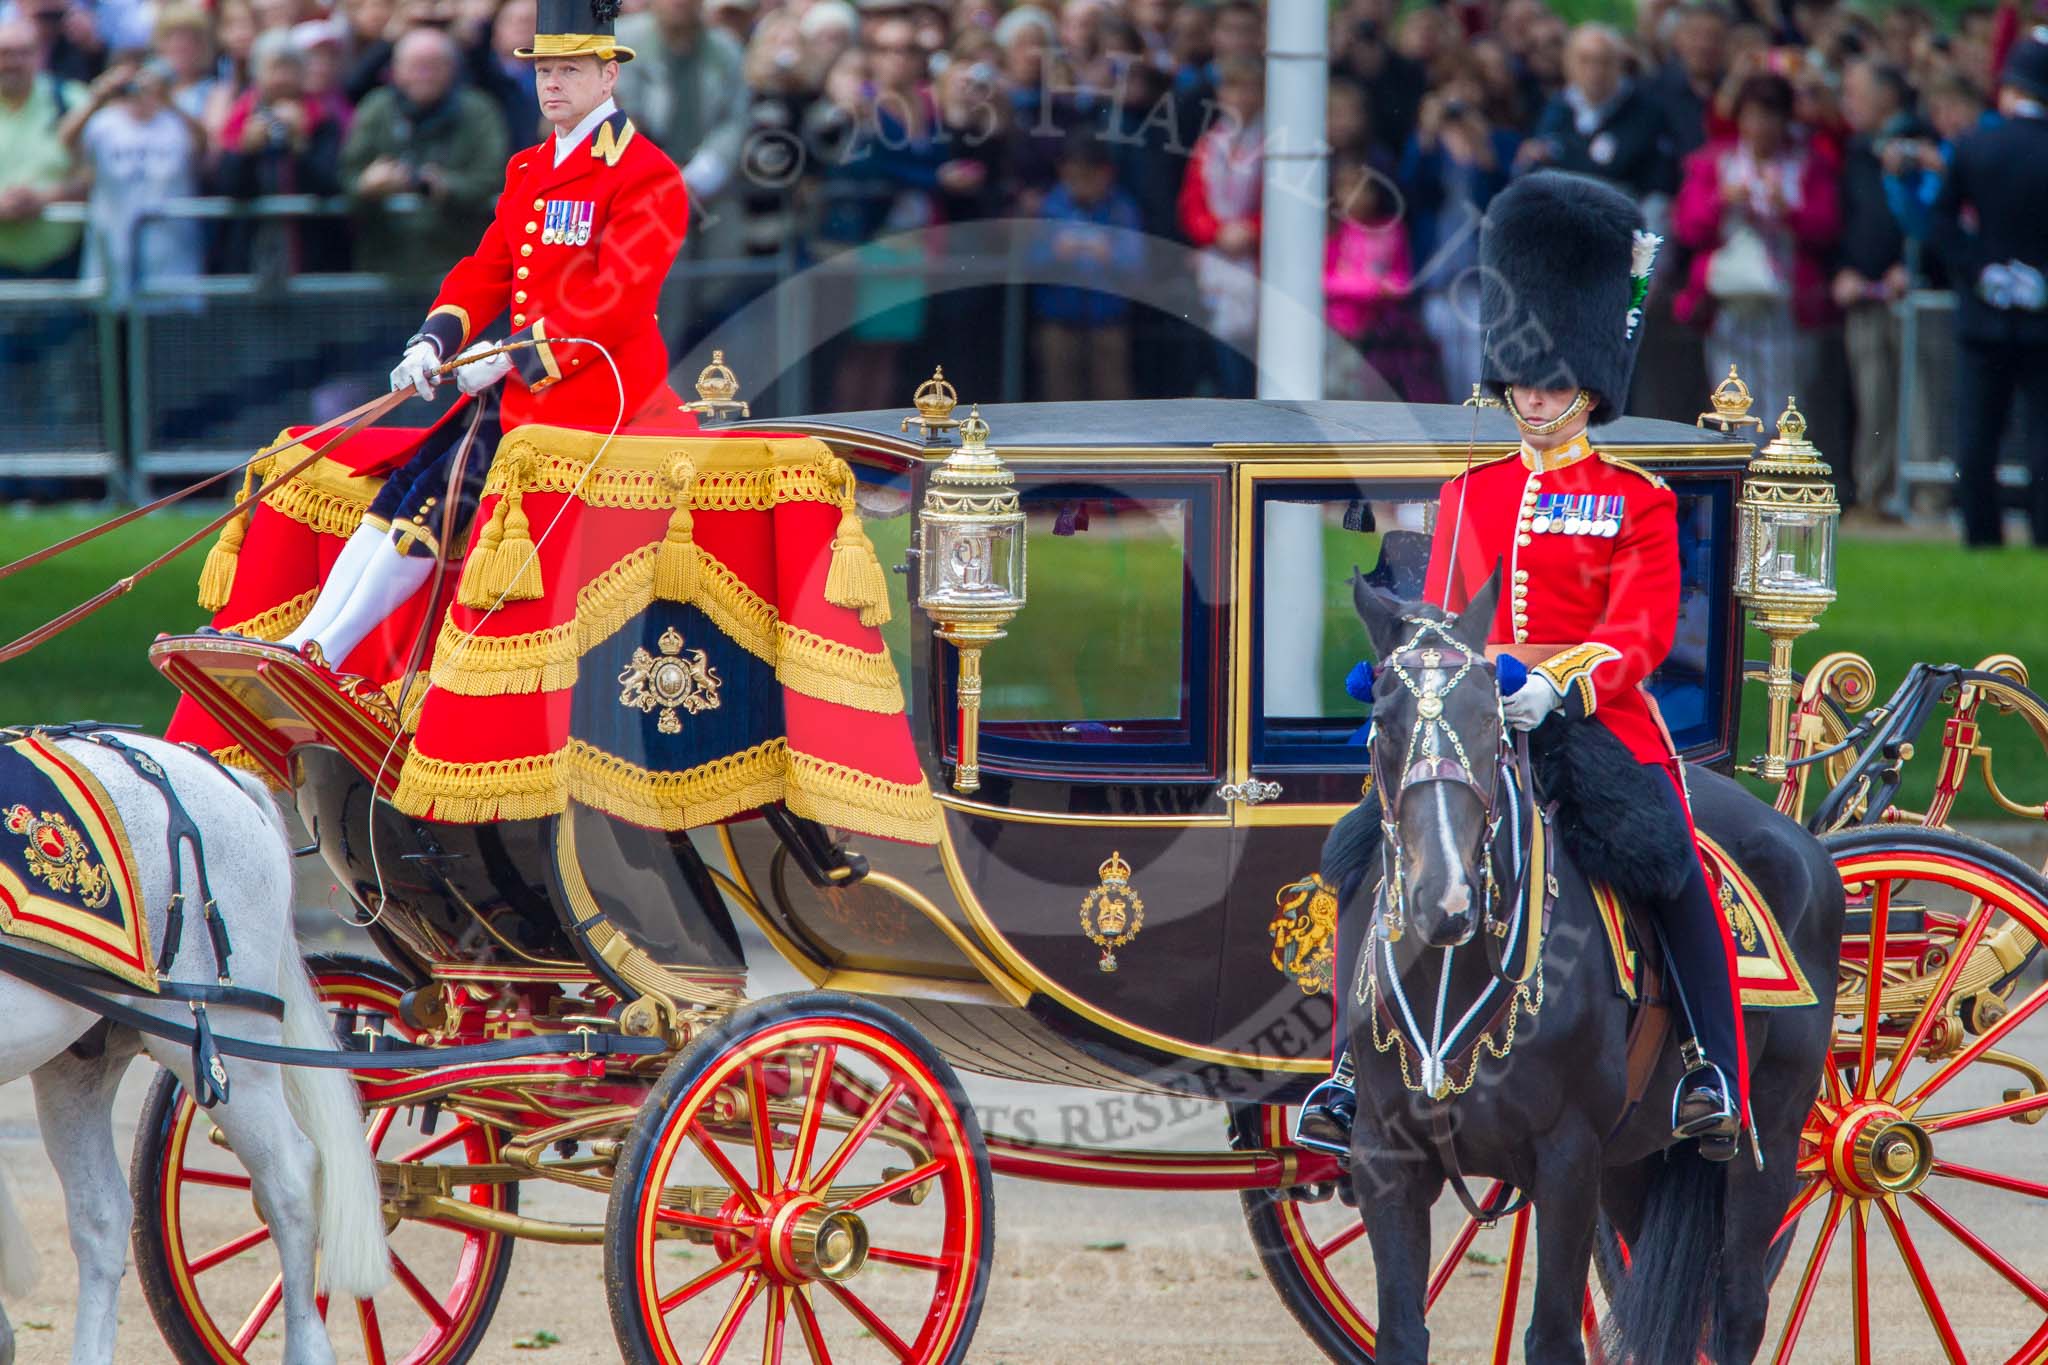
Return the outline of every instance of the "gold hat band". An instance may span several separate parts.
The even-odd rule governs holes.
[[[514,57],[530,60],[546,57],[596,56],[603,60],[631,60],[635,55],[632,49],[619,44],[613,35],[605,34],[547,34],[535,34],[532,47],[515,50]]]

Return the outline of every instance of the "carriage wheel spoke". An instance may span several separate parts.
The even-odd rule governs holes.
[[[780,1284],[770,1284],[768,1288],[768,1320],[763,1339],[762,1365],[779,1365],[782,1360],[786,1320],[786,1303],[787,1287]]]
[[[894,1249],[871,1246],[867,1254],[868,1261],[943,1272],[953,1263],[947,1258],[939,1256]]]
[[[177,1178],[179,1183],[219,1187],[246,1191],[252,1188],[251,1178],[245,1174],[213,1171],[182,1167]]]
[[[1827,1179],[1816,1176],[1792,1202],[1772,1238],[1770,1245],[1774,1245],[1794,1228],[1802,1215],[1828,1188]]]
[[[883,1321],[867,1303],[840,1282],[827,1280],[822,1282],[838,1301],[901,1361],[909,1361],[913,1354],[911,1346]]]
[[[700,1359],[700,1365],[713,1365],[722,1360],[750,1306],[759,1293],[762,1281],[761,1273],[750,1270],[743,1278]]]
[[[821,1042],[815,1052],[808,1096],[798,1126],[790,1160],[788,1184],[795,1187],[804,1183],[817,1138],[836,1062],[837,1044]]]
[[[283,1294],[283,1282],[281,1274],[273,1279],[263,1295],[236,1332],[231,1342],[232,1348],[238,1353],[246,1352],[280,1304]]]
[[[759,1060],[746,1064],[745,1085],[750,1111],[750,1125],[757,1167],[757,1187],[764,1192],[777,1188],[776,1160],[772,1143],[772,1125],[769,1119],[766,1089]]]
[[[1783,1365],[1791,1359],[1792,1351],[1812,1303],[1822,1268],[1845,1211],[1846,1198],[1835,1194],[1802,1274],[1798,1292],[1780,1338],[1778,1349],[1773,1358],[1775,1365]]]
[[[381,1147],[393,1126],[398,1112],[395,1107],[387,1107],[375,1113],[369,1129],[367,1143],[373,1155]]]
[[[1951,997],[1957,979],[1988,928],[1994,909],[1988,901],[1978,901],[1964,934],[1954,947],[1940,978],[1915,1016],[1913,1024],[1893,1057],[1882,1081],[1875,1091],[1869,1090],[1867,1078],[1862,1079],[1859,1093],[1889,1100],[1895,1095],[1907,1068],[1923,1044],[1938,1015]]]
[[[1902,1217],[1890,1199],[1876,1201],[1876,1207],[1883,1218],[1920,1299],[1924,1312],[1940,1340],[1947,1359],[1955,1365],[1962,1365],[1966,1358],[1929,1279],[1923,1262]]]
[[[659,1301],[658,1311],[665,1316],[714,1284],[739,1270],[751,1267],[756,1260],[755,1251],[748,1249],[737,1253],[732,1257],[686,1283]]]
[[[424,1161],[467,1137],[476,1126],[473,1121],[464,1119],[453,1126],[446,1132],[428,1139],[397,1158],[399,1163],[415,1163]]]
[[[892,1082],[869,1106],[857,1124],[845,1137],[817,1174],[807,1182],[807,1188],[814,1192],[827,1189],[842,1171],[858,1149],[868,1138],[907,1087],[902,1080]]]
[[[663,1207],[656,1210],[655,1219],[659,1223],[715,1232],[732,1230],[733,1221],[706,1215]]]
[[[1426,1291],[1425,1310],[1432,1306],[1463,1262],[1463,1258],[1482,1228],[1476,1219],[1467,1218],[1433,1271]],[[1491,1207],[1504,1187],[1504,1182],[1494,1181],[1491,1186],[1480,1198],[1481,1208]],[[1358,1225],[1362,1230],[1364,1226],[1362,1217]]]
[[[1962,1051],[1949,1059],[1901,1100],[1900,1107],[1910,1113],[1989,1050],[2048,1002],[2048,982],[2033,989],[2020,1005],[2012,1009]]]
[[[694,1119],[689,1122],[688,1136],[731,1189],[735,1191],[750,1211],[758,1213],[761,1207],[757,1192],[750,1187],[718,1145],[716,1140]]]
[[[857,1211],[918,1185],[941,1174],[945,1168],[944,1162],[935,1159],[912,1170],[893,1177],[856,1197],[833,1207],[851,1211]]]
[[[1851,1204],[1853,1324],[1855,1360],[1858,1365],[1868,1365],[1871,1360],[1870,1319],[1871,1306],[1869,1290],[1868,1235],[1867,1214],[1861,1202]]]
[[[195,1277],[268,1240],[271,1234],[268,1225],[260,1226],[192,1260],[189,1266],[189,1273]]]
[[[394,1252],[391,1257],[391,1267],[394,1274],[410,1295],[435,1323],[437,1327],[444,1330],[450,1326],[452,1319],[446,1308],[427,1288],[401,1257]]]
[[[1936,1159],[1930,1170],[1935,1174],[2041,1199],[2048,1199],[2048,1186],[2016,1177]]]
[[[1325,1260],[1359,1239],[1365,1233],[1365,1223],[1360,1219],[1315,1249],[1318,1257]]]
[[[1871,928],[1867,951],[1868,975],[1859,1049],[1858,1093],[1866,1093],[1874,1073],[1879,1019],[1881,1014],[1884,955],[1888,936],[1888,923],[1894,882],[1889,877],[1876,883],[1872,899]]]
[[[366,1359],[369,1365],[389,1365],[381,1334],[381,1326],[374,1301],[364,1298],[356,1303],[358,1318],[365,1344]]]
[[[807,1293],[803,1287],[790,1291],[790,1302],[809,1356],[813,1365],[832,1365],[832,1357],[826,1345],[821,1327]]]
[[[1952,1111],[1930,1116],[1915,1116],[1921,1126],[1930,1132],[1939,1132],[1974,1126],[2003,1119],[2013,1118],[2048,1108],[2048,1091],[2028,1093],[1996,1104],[1975,1109]]]
[[[1917,1206],[1966,1248],[2039,1306],[2048,1309],[2048,1290],[2027,1276],[2002,1255],[1973,1233],[1940,1204],[1922,1193],[1915,1191],[1909,1196]]]

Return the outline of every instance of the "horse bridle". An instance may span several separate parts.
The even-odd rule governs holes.
[[[1451,623],[1428,618],[1407,617],[1403,620],[1416,628],[1406,643],[1385,657],[1381,666],[1416,700],[1416,719],[1408,736],[1398,782],[1389,781],[1382,768],[1379,745],[1373,745],[1370,761],[1373,782],[1381,793],[1386,894],[1376,923],[1379,937],[1392,942],[1402,935],[1405,919],[1405,894],[1399,854],[1399,816],[1403,797],[1410,788],[1431,782],[1449,781],[1471,789],[1481,806],[1486,832],[1483,848],[1486,917],[1491,921],[1497,909],[1500,882],[1494,869],[1503,771],[1511,759],[1503,720],[1492,762],[1475,768],[1463,739],[1444,715],[1446,698],[1486,659],[1453,637]],[[1447,671],[1449,677],[1439,684],[1436,676]]]

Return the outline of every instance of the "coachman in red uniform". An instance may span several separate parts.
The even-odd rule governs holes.
[[[1474,467],[1445,485],[1441,497],[1424,595],[1453,614],[1466,608],[1499,565],[1509,580],[1489,636],[1489,655],[1514,655],[1527,669],[1526,681],[1504,699],[1504,718],[1515,729],[1589,720],[1607,727],[1640,764],[1654,766],[1676,830],[1691,831],[1681,766],[1643,681],[1669,654],[1677,625],[1681,575],[1674,494],[1657,476],[1599,452],[1587,438],[1588,425],[1615,417],[1627,395],[1642,302],[1657,247],[1633,201],[1602,183],[1544,171],[1519,181],[1492,201],[1481,243],[1485,384],[1498,393],[1523,435],[1517,453]],[[1724,1159],[1735,1151],[1746,1057],[1735,975],[1734,948],[1703,868],[1696,857],[1681,891],[1651,907],[1685,1006],[1687,1072],[1672,1103],[1675,1134],[1700,1139],[1703,1155]],[[1349,1130],[1347,1059],[1340,1059],[1337,1076],[1305,1104],[1301,1131],[1315,1146]],[[1503,668],[1504,689],[1518,670]]]
[[[684,238],[689,204],[679,169],[618,110],[611,95],[620,64],[635,55],[612,37],[617,0],[541,0],[533,45],[515,54],[534,63],[540,110],[555,130],[547,140],[511,156],[492,224],[473,253],[455,265],[391,377],[393,390],[410,385],[430,399],[449,361],[463,400],[392,474],[338,561],[306,622],[280,642],[337,663],[432,574],[451,460],[474,402],[488,405],[475,450],[494,450],[500,432],[533,422],[608,431],[638,424],[690,427],[668,382],[669,360],[653,304]],[[459,495],[458,541],[481,492],[489,460],[473,453]],[[510,336],[480,340],[478,330],[509,314]]]

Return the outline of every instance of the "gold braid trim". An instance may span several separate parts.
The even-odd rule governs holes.
[[[212,751],[214,758],[224,766],[249,773],[260,778],[270,787],[277,790],[277,785],[268,772],[258,763],[242,744],[230,744]]]
[[[275,640],[303,623],[309,614],[319,594],[319,588],[306,591],[257,615],[226,628],[230,632],[265,640]]]
[[[924,844],[936,844],[942,836],[943,815],[923,779],[911,784],[897,783],[800,752],[792,752],[785,800],[793,813],[825,824],[849,828],[863,833]]]
[[[557,754],[474,764],[409,755],[393,803],[404,813],[458,823],[534,818],[561,813],[570,799],[643,827],[674,831],[716,823],[780,799],[801,816],[873,835],[933,845],[941,836],[942,816],[925,783],[896,784],[823,759],[789,751],[786,738],[780,737],[682,772],[654,772],[572,738]]]
[[[358,477],[336,461],[322,457],[282,486],[271,491],[263,500],[265,505],[313,529],[316,533],[344,537],[351,536],[362,520],[383,481],[377,477]]]
[[[569,689],[580,676],[580,658],[649,609],[655,599],[653,566],[660,544],[642,545],[593,578],[578,592],[576,620],[516,636],[466,636],[452,620],[445,620],[436,644],[432,682],[445,691],[468,696],[520,695]],[[886,649],[871,653],[780,621],[776,609],[721,562],[700,552],[697,589],[693,601],[723,634],[775,668],[779,682],[796,692],[816,699],[881,714],[898,714],[904,709],[899,677]]]
[[[676,457],[688,458],[696,473],[689,483],[688,504],[691,511],[766,511],[785,503],[802,501],[838,504],[840,481],[830,449],[813,438],[776,439],[617,437],[595,470],[589,467],[603,443],[603,434],[528,424],[506,436],[486,478],[484,496],[503,493],[513,486],[512,461],[525,463],[516,484],[524,493],[575,494],[584,505],[594,508],[673,511],[677,500],[669,472]]]

